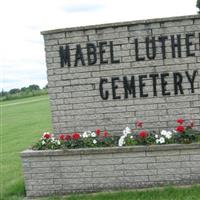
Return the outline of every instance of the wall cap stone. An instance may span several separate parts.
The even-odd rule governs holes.
[[[117,147],[112,147],[88,148],[73,149],[59,150],[33,150],[29,149],[22,152],[21,151],[21,156],[22,158],[29,157],[50,156],[61,156],[65,155],[66,156],[75,155],[79,155],[98,154],[104,154],[117,153],[136,152],[145,152],[164,151],[177,150],[200,149],[200,144],[194,143],[192,144],[172,144],[160,145],[140,146]]]
[[[41,34],[43,35],[47,35],[57,33],[73,31],[80,31],[92,29],[101,29],[111,27],[115,28],[116,27],[131,25],[145,24],[147,25],[150,23],[156,23],[169,22],[176,21],[187,20],[192,19],[192,20],[196,19],[200,19],[200,15],[187,15],[185,16],[179,16],[162,18],[158,18],[142,20],[129,21],[112,23],[101,24],[84,26],[74,27],[57,29],[53,30],[42,31]]]

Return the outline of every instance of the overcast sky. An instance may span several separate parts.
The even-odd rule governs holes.
[[[38,84],[41,88],[47,84],[45,56],[43,38],[40,34],[41,31],[67,27],[88,25],[113,22],[128,21],[143,19],[157,18],[175,16],[192,15],[197,13],[196,0],[0,0],[0,27],[1,25],[0,38],[0,89],[9,90],[13,88],[19,88],[33,84]]]

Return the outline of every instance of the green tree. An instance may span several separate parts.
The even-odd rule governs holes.
[[[197,0],[196,6],[199,10],[198,12],[200,15],[200,0]]]
[[[16,88],[12,89],[8,92],[11,94],[15,94],[20,93],[20,89]]]
[[[34,85],[29,85],[28,89],[31,91],[41,90],[39,89],[41,88],[37,85],[32,84]]]
[[[7,95],[7,92],[2,89],[1,93],[0,91],[0,96],[4,97],[5,96]]]
[[[21,90],[21,92],[26,92],[27,90],[27,88],[26,87],[22,87]]]

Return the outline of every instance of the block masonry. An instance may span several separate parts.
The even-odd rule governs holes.
[[[173,145],[168,145],[123,147],[87,149],[77,149],[64,151],[60,150],[35,151],[31,150],[27,150],[21,153],[23,163],[25,183],[26,193],[27,197],[36,197],[83,192],[106,191],[113,189],[142,188],[156,186],[164,186],[173,184],[178,185],[185,185],[193,183],[200,183],[200,144],[195,144],[179,145],[175,144]]]
[[[127,126],[133,125],[136,119],[144,120],[145,124],[145,128],[156,129],[175,127],[175,122],[178,117],[182,117],[189,120],[194,120],[197,128],[200,128],[200,78],[199,74],[200,66],[200,15],[188,16],[167,18],[135,21],[89,26],[61,29],[42,32],[45,43],[46,58],[49,92],[51,104],[54,133],[56,134],[76,131],[81,132],[88,130],[94,130],[97,128],[106,129],[114,133],[120,133]]]

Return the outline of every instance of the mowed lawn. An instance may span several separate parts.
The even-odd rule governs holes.
[[[0,200],[22,200],[24,197],[24,185],[22,167],[20,156],[20,152],[31,146],[36,140],[40,138],[43,131],[52,131],[50,108],[48,96],[42,96],[38,97],[35,97],[17,100],[8,101],[1,103],[1,110],[0,119],[1,123],[0,140]],[[187,188],[173,188],[155,189],[148,191],[123,191],[81,195],[73,195],[66,197],[59,197],[45,198],[45,200],[62,200],[66,199],[71,200],[200,200],[200,185]]]
[[[1,113],[0,117],[1,123],[0,143],[1,151],[0,149],[1,157],[1,172],[0,177],[1,185],[0,189],[1,199],[9,200],[10,199],[22,199],[24,192],[24,187],[22,167],[20,156],[20,152],[28,148],[35,141],[39,138],[44,131],[51,131],[51,121],[49,100],[47,95],[45,96],[40,96],[36,97],[10,101],[6,101],[1,103]],[[16,196],[20,196],[22,198],[17,198]]]

